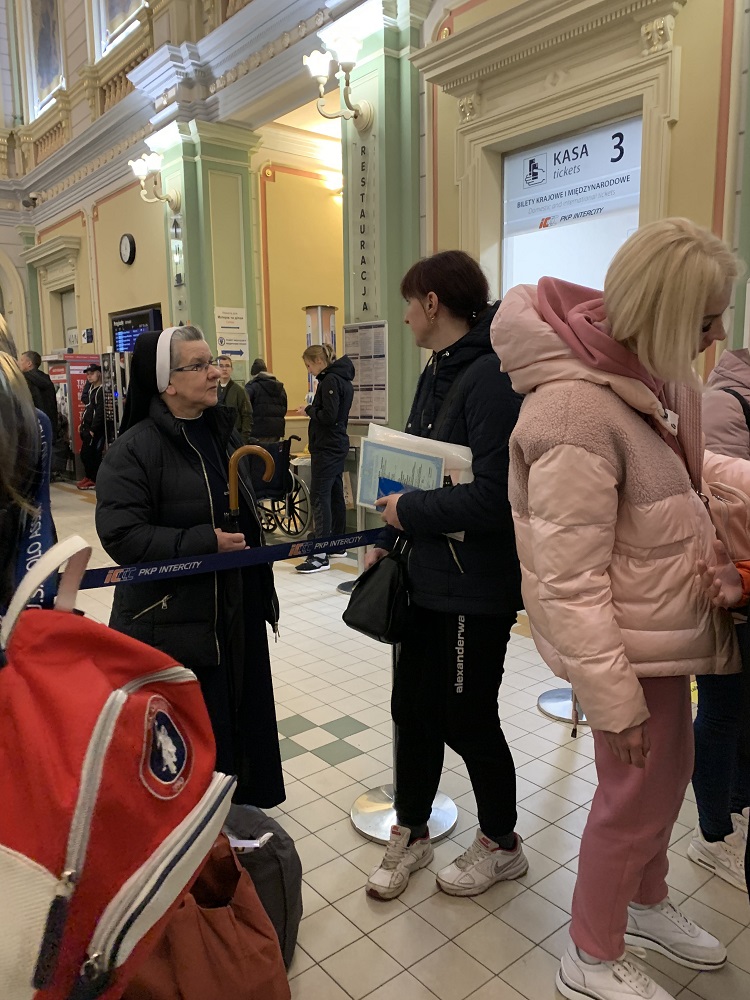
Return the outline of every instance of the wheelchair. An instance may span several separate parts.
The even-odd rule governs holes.
[[[301,440],[298,436],[294,435],[277,443],[263,443],[262,447],[270,453],[275,463],[274,475],[270,482],[262,482],[263,463],[254,457],[251,466],[251,477],[256,496],[258,514],[264,532],[280,531],[291,538],[303,535],[310,529],[312,521],[312,508],[309,490],[306,484],[290,467],[290,454],[292,442]]]

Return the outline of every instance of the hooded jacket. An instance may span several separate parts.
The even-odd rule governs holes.
[[[725,351],[709,377],[703,399],[703,426],[707,448],[716,453],[750,460],[750,434],[743,410],[738,400],[723,390],[728,387],[738,393],[750,404],[750,352],[747,348],[735,351]]]
[[[513,392],[508,376],[501,371],[490,340],[490,324],[498,305],[489,307],[464,337],[444,350],[434,353],[420,377],[406,430],[420,437],[431,437],[471,448],[474,482],[427,491],[404,492],[398,500],[398,517],[412,542],[408,565],[410,595],[415,604],[431,610],[463,614],[513,614],[522,606],[519,568],[508,496],[508,442],[521,406],[521,397]],[[391,529],[384,532],[383,547],[392,548],[397,534]],[[447,538],[447,533],[464,532],[463,541]],[[461,377],[457,392],[447,399],[452,385]]]
[[[327,366],[318,376],[318,386],[312,404],[305,409],[310,419],[309,432],[309,449],[311,454],[326,452],[345,455],[349,448],[349,440],[347,432],[347,424],[354,394],[352,382],[355,374],[354,366],[349,358],[345,355]]]
[[[47,415],[52,426],[53,439],[57,437],[58,416],[56,390],[48,374],[36,368],[32,368],[24,373],[35,407]]]
[[[263,440],[280,440],[285,434],[285,420],[288,406],[287,395],[283,383],[270,373],[261,372],[246,384],[245,388],[253,410],[253,432],[255,438]]]
[[[97,481],[96,528],[103,547],[112,558],[122,564],[168,559],[179,560],[217,552],[214,515],[203,461],[184,435],[181,424],[158,396],[151,400],[149,417],[131,426],[106,453]],[[209,572],[166,583],[157,579],[134,586],[119,584],[116,589],[109,626],[168,653],[200,676],[218,664],[217,619],[221,614],[215,575]],[[233,431],[234,411],[218,406],[206,410],[204,416],[224,451],[230,454],[242,443]],[[241,507],[247,514],[247,542],[254,547],[264,543],[255,512],[255,502],[246,467],[247,458],[240,462]],[[262,606],[257,609],[274,628],[278,620],[278,605],[269,566],[252,570],[262,582]],[[224,570],[225,580],[235,577],[238,587],[244,570]]]
[[[524,599],[537,649],[555,674],[571,682],[593,729],[617,732],[644,722],[649,715],[639,677],[737,672],[739,665],[730,614],[713,606],[695,579],[697,560],[711,561],[714,529],[688,469],[701,487],[702,447],[699,392],[687,386],[665,385],[667,407],[640,378],[590,365],[559,334],[542,316],[537,286],[514,287],[506,296],[492,325],[492,341],[517,391],[527,394],[511,441],[509,491],[522,570]],[[747,487],[749,475],[733,461],[706,454],[707,478]],[[679,430],[680,448],[688,464],[666,440]],[[581,302],[591,291],[581,288]]]

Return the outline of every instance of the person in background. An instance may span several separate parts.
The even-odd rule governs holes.
[[[84,371],[87,375],[87,391],[86,405],[82,416],[80,428],[81,446],[80,456],[84,469],[84,478],[76,483],[79,490],[91,490],[95,488],[98,471],[101,464],[105,440],[105,419],[104,396],[102,381],[101,366],[93,363]]]
[[[569,940],[557,976],[557,987],[568,1000],[670,1000],[670,994],[630,959],[625,946],[651,949],[692,970],[717,970],[726,962],[726,947],[670,902],[667,881],[669,839],[694,767],[690,674],[737,673],[740,661],[731,619],[698,584],[699,562],[713,563],[715,531],[702,497],[705,479],[725,482],[732,462],[704,452],[701,423],[701,387],[692,367],[700,352],[726,337],[722,322],[739,268],[732,251],[713,234],[684,219],[665,219],[641,227],[619,249],[608,268],[603,293],[550,277],[509,290],[492,325],[493,344],[517,391],[527,394],[511,442],[509,491],[523,576],[523,595],[536,647],[555,674],[569,681],[593,731],[598,782],[581,842]],[[733,479],[749,484],[741,468]]]
[[[464,759],[476,798],[479,826],[470,848],[437,873],[438,888],[453,896],[475,896],[499,881],[523,877],[529,866],[517,833],[515,764],[500,724],[498,702],[507,645],[521,602],[520,573],[507,490],[508,442],[522,404],[491,350],[490,324],[499,304],[490,305],[488,280],[475,260],[463,251],[447,251],[419,261],[406,273],[400,288],[407,305],[405,319],[419,348],[433,351],[418,383],[406,430],[418,437],[431,438],[471,448],[473,482],[391,495],[378,502],[388,525],[380,544],[367,555],[368,566],[385,557],[402,531],[409,542],[409,617],[396,664],[391,709],[398,735],[394,773],[396,821],[382,862],[371,872],[366,889],[369,896],[389,900],[404,892],[411,873],[430,864],[433,858],[428,822],[441,777],[446,743]]]
[[[256,358],[250,369],[251,379],[246,385],[245,389],[253,410],[253,424],[254,438],[262,443],[274,443],[281,440],[285,433],[285,422],[288,404],[286,392],[283,383],[268,371],[264,359]]]
[[[721,677],[707,674],[697,676],[698,708],[694,724],[695,758],[693,781],[699,820],[687,852],[690,859],[742,891],[746,889],[745,855],[748,833],[748,815],[750,811],[750,750],[748,738],[750,723],[743,702],[743,688],[750,683],[750,627],[743,613],[735,624],[744,673]],[[703,425],[707,450],[712,452],[750,460],[750,350],[725,351],[708,379],[703,399]]]
[[[47,415],[51,425],[53,437],[53,443],[56,438],[59,423],[57,404],[56,389],[48,374],[41,370],[42,359],[40,354],[35,351],[25,351],[19,359],[19,366],[24,375],[36,408]]]
[[[23,378],[18,364],[15,344],[5,325],[4,319],[0,315],[0,619],[4,613],[11,598],[26,569],[27,562],[25,557],[31,537],[36,506],[39,502],[38,492],[41,475],[42,442],[40,432],[40,423],[29,388],[28,381]],[[44,541],[37,530],[34,541],[37,546]],[[50,545],[56,540],[52,536]]]
[[[242,440],[243,445],[250,442],[253,428],[253,412],[248,398],[241,385],[232,379],[233,365],[232,359],[224,354],[217,358],[220,374],[218,386],[218,403],[234,410],[235,416],[235,421],[234,425]]]
[[[310,405],[300,407],[297,412],[310,418],[309,431],[309,450],[311,457],[311,482],[310,489],[314,520],[314,537],[322,538],[344,534],[346,530],[346,510],[343,485],[344,464],[349,450],[347,423],[353,399],[354,366],[346,355],[337,360],[331,344],[309,346],[302,355],[307,371],[318,380],[317,390]],[[330,569],[328,553],[312,555],[296,567],[296,571],[305,575]]]
[[[236,552],[264,544],[245,457],[240,463],[240,530],[228,530],[224,519],[228,511],[228,457],[240,444],[231,410],[216,405],[219,371],[200,329],[188,325],[138,336],[133,354],[128,395],[120,436],[106,454],[98,480],[96,526],[104,549],[120,564],[165,560],[183,560],[206,554]],[[279,608],[269,564],[190,576],[166,582],[152,581],[116,587],[110,626],[174,657],[198,676],[216,742],[217,770],[238,776],[234,802],[268,808],[279,804],[285,796],[278,740],[266,623],[278,630]]]

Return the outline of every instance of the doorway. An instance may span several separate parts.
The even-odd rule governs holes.
[[[77,324],[77,314],[74,287],[57,292],[60,302],[60,313],[63,336],[63,343],[66,350],[72,348],[75,353],[79,347],[79,336]]]

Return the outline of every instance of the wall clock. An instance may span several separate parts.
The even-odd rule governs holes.
[[[135,259],[136,253],[136,246],[134,238],[131,234],[122,234],[120,241],[120,257],[123,263],[127,265],[132,265]]]

